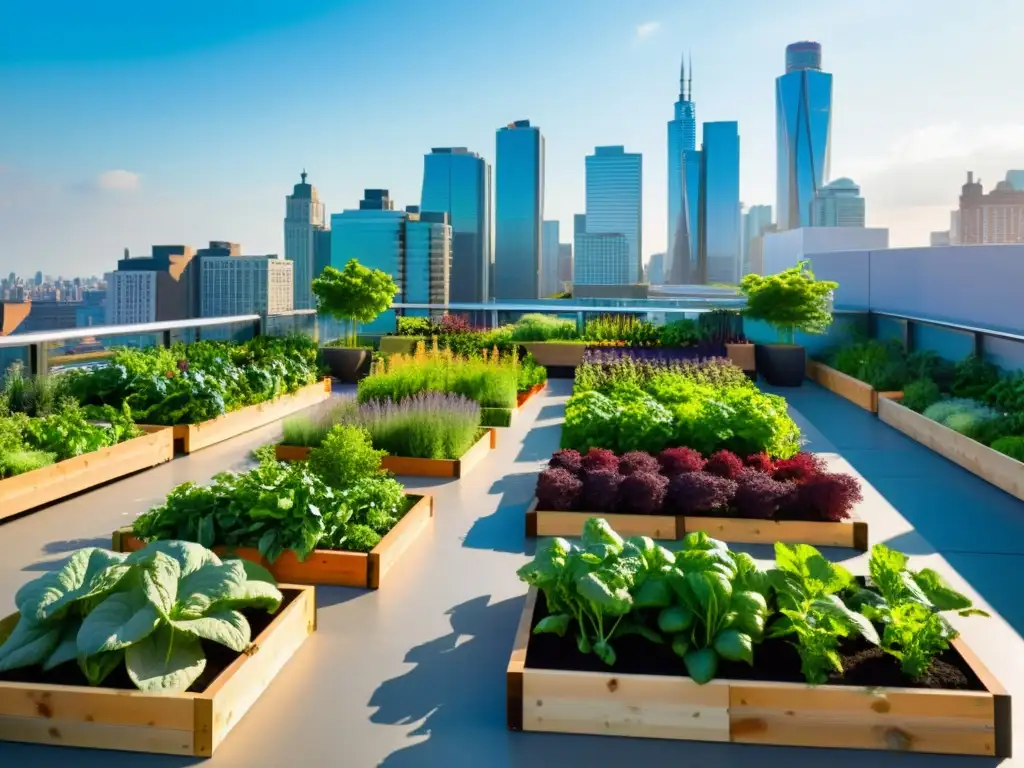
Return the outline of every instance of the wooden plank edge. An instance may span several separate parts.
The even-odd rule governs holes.
[[[995,676],[961,637],[956,637],[950,645],[956,650],[993,697],[994,734],[995,738],[994,749],[994,756],[1000,758],[1012,758],[1013,723],[1012,718],[1012,697]]]
[[[525,515],[525,536],[528,538],[536,538],[538,534],[538,518],[537,509],[539,502],[537,497],[533,497],[526,510]]]
[[[852,548],[859,551],[867,551],[869,548],[869,534],[868,523],[865,521],[853,521],[853,535]]]
[[[533,613],[537,598],[537,588],[530,587],[525,597],[523,610],[518,624],[506,673],[506,710],[507,728],[511,731],[523,731],[524,709],[523,705],[525,665]]]
[[[420,495],[420,499],[414,504],[398,522],[367,555],[366,589],[379,589],[382,577],[381,568],[381,556],[399,540],[407,530],[415,526],[421,526],[425,528],[425,524],[420,521],[425,512],[427,524],[434,516],[433,496],[429,494],[406,494],[410,495]]]

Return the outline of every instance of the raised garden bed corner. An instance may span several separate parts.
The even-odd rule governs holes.
[[[891,399],[901,397],[902,392],[878,392],[870,385],[819,362],[808,360],[807,365],[807,377],[816,382],[821,386],[866,410],[873,413],[879,410],[879,398],[886,398]]]

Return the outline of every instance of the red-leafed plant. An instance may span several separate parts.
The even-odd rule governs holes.
[[[735,454],[727,450],[721,450],[712,454],[707,460],[702,471],[728,479],[735,479],[744,468],[742,460]]]
[[[582,458],[582,467],[584,471],[591,472],[589,471],[604,470],[618,472],[619,463],[619,459],[612,450],[597,448],[591,448]]]
[[[704,515],[727,508],[737,490],[737,482],[703,472],[690,472],[677,475],[670,480],[665,501],[672,513],[682,515]]]
[[[583,484],[581,480],[572,473],[562,467],[554,467],[541,472],[538,478],[536,493],[538,501],[538,508],[559,511],[568,511],[577,508],[581,496]]]
[[[441,318],[437,325],[437,331],[441,334],[453,334],[470,333],[472,329],[468,321],[463,316],[447,314]]]
[[[573,474],[579,474],[582,468],[582,456],[576,450],[570,449],[564,449],[555,452],[549,462],[549,468],[562,468]]]
[[[779,510],[797,491],[797,487],[794,483],[776,481],[769,475],[757,469],[748,467],[741,471],[737,478],[737,489],[731,504],[739,517],[757,519],[774,519]]]
[[[616,470],[606,469],[600,469],[585,472],[583,478],[583,486],[580,504],[585,511],[592,512],[602,512],[607,513],[616,511],[619,503],[619,491],[623,478]]]
[[[688,447],[674,447],[662,451],[657,457],[663,474],[671,478],[677,475],[685,473],[698,472],[702,470],[705,462],[700,453]]]
[[[669,482],[668,478],[655,472],[637,472],[624,477],[619,488],[620,510],[627,513],[642,514],[656,514],[662,510]]]
[[[824,459],[814,454],[801,452],[791,458],[779,460],[775,463],[774,479],[781,481],[788,481],[803,482],[813,476],[821,474],[827,471],[827,464]]]
[[[744,460],[744,464],[748,467],[765,473],[772,474],[775,470],[775,464],[767,453],[759,453],[750,455]]]
[[[859,482],[850,475],[835,473],[822,473],[809,478],[798,486],[794,510],[800,519],[819,521],[839,522],[850,518],[854,506],[862,501],[863,497]]]
[[[639,451],[624,453],[620,458],[618,467],[620,474],[626,476],[641,473],[649,473],[658,474],[660,470],[659,460],[647,453]]]

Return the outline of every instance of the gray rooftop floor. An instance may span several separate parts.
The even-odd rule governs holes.
[[[828,750],[807,750],[595,737],[507,733],[504,724],[504,673],[525,590],[514,573],[532,548],[523,535],[523,512],[532,495],[536,471],[557,446],[569,381],[552,381],[548,390],[528,403],[511,429],[500,431],[499,449],[462,481],[409,480],[409,488],[436,494],[434,533],[411,549],[380,591],[318,588],[319,627],[210,761],[0,743],[0,766],[177,766],[204,763],[214,766],[386,766],[394,768],[615,765],[668,760],[677,765],[898,766],[994,766],[995,760]],[[963,636],[1014,696],[1024,693],[1024,593],[1017,579],[1024,566],[1024,504],[981,481],[814,384],[784,392],[814,451],[826,453],[835,467],[858,472],[865,480],[865,503],[858,514],[870,524],[871,542],[883,541],[914,556],[917,567],[933,566],[999,617],[960,621]],[[109,546],[110,532],[163,498],[174,485],[189,480],[203,482],[224,469],[245,467],[249,450],[279,436],[279,426],[270,426],[0,526],[0,601],[10,608],[15,590],[80,546]],[[866,572],[866,557],[839,549],[828,552],[858,573]],[[1019,751],[1024,749],[1019,714],[1014,729]],[[771,557],[768,547],[747,547],[757,557]]]

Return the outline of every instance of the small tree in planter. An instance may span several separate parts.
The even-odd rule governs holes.
[[[325,347],[324,359],[334,376],[344,381],[356,381],[369,371],[369,351],[356,348],[359,323],[371,323],[376,317],[389,308],[399,289],[389,273],[361,266],[356,259],[350,259],[342,271],[329,266],[312,283],[312,290],[318,301],[318,310],[345,323],[345,333],[341,347]]]
[[[776,329],[779,343],[772,345],[757,344],[757,369],[769,384],[780,386],[800,386],[805,375],[806,353],[804,347],[794,344],[796,331],[814,334],[824,333],[832,322],[831,297],[838,283],[816,279],[807,261],[803,260],[793,267],[774,275],[747,274],[742,280],[740,288],[747,301],[745,315],[752,319],[765,321]]]

